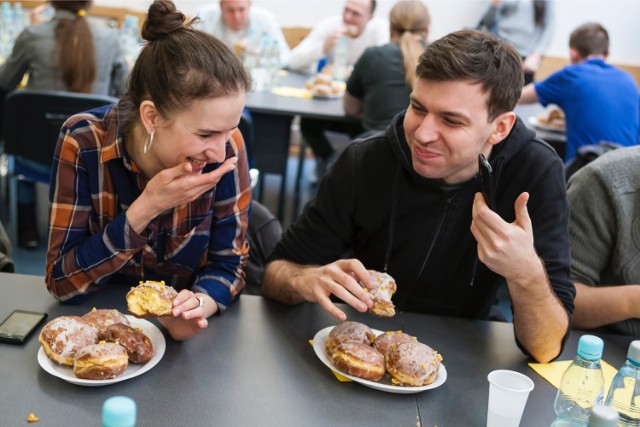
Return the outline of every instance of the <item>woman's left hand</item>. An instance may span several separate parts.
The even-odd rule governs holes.
[[[206,294],[198,293],[194,293],[190,290],[184,289],[174,298],[173,303],[172,317],[163,317],[157,318],[160,322],[168,331],[171,336],[176,340],[182,341],[190,338],[208,326],[207,318],[219,310],[217,305],[213,299]],[[204,303],[201,305],[200,297]]]

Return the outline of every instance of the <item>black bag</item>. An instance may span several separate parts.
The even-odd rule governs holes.
[[[603,141],[596,144],[581,146],[577,151],[576,156],[565,164],[565,173],[567,182],[571,176],[581,168],[607,152],[623,147],[623,145],[607,141]]]

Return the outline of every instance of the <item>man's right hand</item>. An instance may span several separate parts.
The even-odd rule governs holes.
[[[364,312],[373,306],[371,295],[361,286],[359,282],[363,283],[368,288],[373,288],[370,274],[361,262],[355,258],[345,260],[339,260],[324,266],[300,266],[290,279],[290,284],[304,300],[318,303],[329,313],[340,321],[346,320],[347,315],[333,303],[330,298],[333,295],[360,312]]]
[[[337,43],[338,39],[344,35],[344,30],[340,29],[338,29],[334,31],[325,39],[323,47],[323,53],[326,55]]]

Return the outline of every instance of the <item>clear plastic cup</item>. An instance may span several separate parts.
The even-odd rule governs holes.
[[[487,377],[490,385],[488,402],[487,427],[518,427],[530,392],[534,387],[533,381],[528,377],[518,372],[507,370],[494,370]]]

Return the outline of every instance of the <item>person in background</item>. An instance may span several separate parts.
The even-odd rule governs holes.
[[[376,0],[346,0],[342,16],[333,16],[319,22],[302,42],[292,50],[289,69],[311,73],[316,71],[318,62],[325,58],[328,64],[332,64],[336,45],[342,37],[346,42],[347,54],[347,67],[354,65],[367,47],[384,45],[389,42],[389,25],[387,21],[374,17],[376,5]],[[335,152],[323,131],[331,131],[348,134],[351,139],[362,133],[364,129],[359,122],[332,121],[319,119],[302,118],[300,125],[302,135],[305,141],[313,150],[316,160],[316,171],[312,181],[316,182],[325,172],[328,166],[334,158]]]
[[[512,43],[523,58],[523,67],[525,75],[525,85],[533,81],[536,72],[551,42],[555,23],[555,14],[553,0],[491,0],[491,4],[481,19],[479,26],[493,33],[498,37]]]
[[[147,41],[133,67],[126,92],[119,103],[72,116],[63,125],[53,161],[50,197],[49,241],[45,279],[49,292],[63,302],[73,302],[105,286],[121,286],[124,294],[128,288],[142,280],[163,280],[180,291],[173,302],[173,316],[159,319],[174,339],[187,339],[207,326],[207,318],[228,308],[244,287],[244,267],[249,249],[245,239],[251,199],[246,152],[238,126],[250,80],[239,58],[214,36],[193,29],[170,0],[156,0],[150,5],[141,36]]]
[[[320,21],[304,39],[292,50],[289,65],[289,69],[309,73],[315,73],[318,61],[325,57],[329,57],[327,63],[332,63],[333,50],[340,38],[346,36],[348,56],[347,65],[353,65],[358,59],[367,47],[382,45],[389,42],[389,30],[388,23],[384,20],[374,17],[376,5],[376,0],[346,0],[343,11],[342,16],[333,16]]]
[[[539,361],[549,361],[559,355],[568,332],[575,290],[569,278],[568,210],[563,165],[551,147],[539,141],[513,112],[524,83],[520,57],[514,48],[486,32],[471,30],[452,33],[430,44],[421,57],[416,71],[417,77],[406,112],[395,117],[385,133],[378,133],[349,145],[319,185],[317,196],[309,202],[298,221],[286,231],[264,273],[263,295],[289,305],[313,300],[339,320],[346,320],[346,314],[330,300],[334,296],[362,313],[373,305],[367,289],[375,288],[368,270],[387,271],[395,280],[398,288],[392,300],[398,310],[482,319],[487,318],[499,287],[506,284],[513,304],[515,338],[523,350]],[[494,212],[480,193],[478,154],[485,154],[493,168],[495,200]]]
[[[213,35],[225,43],[230,48],[238,54],[247,49],[259,49],[262,38],[266,35],[273,41],[277,42],[279,52],[280,64],[283,68],[288,65],[289,61],[290,50],[282,32],[281,28],[274,15],[266,10],[257,6],[253,6],[251,0],[220,0],[218,4],[211,4],[200,9],[197,14],[200,19],[196,28]]]
[[[430,21],[429,11],[422,0],[400,0],[391,9],[389,18],[391,43],[383,46],[369,47],[358,60],[348,81],[343,103],[346,115],[362,120],[362,126],[367,132],[385,129],[396,114],[404,110],[409,104],[409,97],[416,79],[415,70],[420,56],[426,47]]]
[[[621,148],[604,154],[575,173],[568,182],[568,196],[570,204],[570,215],[569,232],[571,244],[571,277],[576,287],[575,310],[573,320],[573,328],[590,329],[606,326],[609,332],[640,337],[640,229],[638,225],[640,212],[640,146]]]
[[[16,88],[24,77],[28,73],[27,89],[38,90],[53,90],[118,96],[123,93],[128,70],[118,32],[99,23],[94,23],[87,19],[86,15],[92,1],[74,1],[50,0],[55,12],[51,20],[37,25],[25,28],[17,38],[11,54],[0,68],[0,91],[7,93]],[[18,246],[25,248],[36,248],[39,243],[36,221],[35,184],[19,180],[18,187]],[[32,176],[49,176],[49,168],[27,159],[17,157],[15,161],[16,172]]]
[[[571,64],[556,72],[543,81],[530,84],[523,88],[519,103],[532,103],[539,102],[543,105],[557,104],[565,113],[567,140],[565,154],[565,162],[573,160],[579,147],[607,141],[626,146],[637,144],[640,132],[640,94],[635,80],[630,74],[611,65],[606,62],[609,52],[609,38],[607,30],[598,23],[586,23],[573,30],[569,40],[569,52]]]

